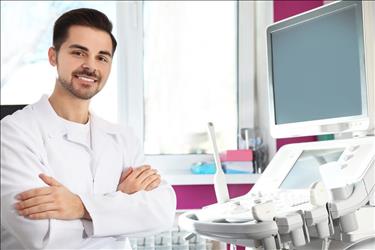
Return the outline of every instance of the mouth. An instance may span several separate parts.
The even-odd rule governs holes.
[[[92,76],[84,75],[80,75],[77,74],[73,75],[73,76],[81,81],[82,81],[88,84],[96,83],[98,80],[98,78]]]

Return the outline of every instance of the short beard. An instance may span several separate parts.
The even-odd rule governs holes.
[[[74,96],[82,100],[89,100],[94,96],[100,91],[98,88],[94,91],[90,92],[91,91],[87,91],[83,93],[82,93],[78,90],[74,88],[72,80],[70,81],[65,80],[59,77],[58,76],[58,81],[60,82],[64,89],[65,89]]]

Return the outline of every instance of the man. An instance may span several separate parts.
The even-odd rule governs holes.
[[[90,99],[103,88],[109,75],[117,42],[111,33],[112,25],[104,13],[91,9],[76,9],[63,14],[55,23],[53,37],[53,45],[48,52],[49,63],[57,68],[57,77],[54,90],[50,97],[43,96],[40,101],[4,118],[1,123],[1,249],[91,249],[128,249],[126,236],[156,233],[170,228],[173,223],[176,204],[176,198],[171,186],[162,181],[156,171],[143,163],[144,158],[139,142],[128,128],[122,128],[104,121],[89,111]]]

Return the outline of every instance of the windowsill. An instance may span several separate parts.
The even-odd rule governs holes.
[[[204,174],[200,175],[191,173],[190,169],[168,169],[168,172],[161,171],[163,177],[169,184],[174,185],[208,185],[213,184],[213,174]],[[227,184],[253,184],[257,181],[261,174],[226,174]]]
[[[159,170],[162,176],[169,184],[174,185],[208,185],[213,184],[213,174],[202,174],[204,175],[193,174],[190,169],[191,165],[197,162],[213,162],[213,156],[208,154],[202,154],[200,155],[147,155],[147,161],[150,165]],[[253,184],[257,181],[261,174],[226,174],[227,184]]]

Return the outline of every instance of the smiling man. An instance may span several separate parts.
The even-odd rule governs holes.
[[[130,249],[125,236],[157,233],[172,227],[176,204],[175,194],[171,186],[164,182],[156,171],[144,163],[144,156],[139,142],[130,129],[106,122],[89,111],[90,100],[104,87],[111,70],[112,59],[116,49],[116,41],[112,34],[112,25],[104,13],[91,9],[76,9],[68,12],[59,17],[54,26],[53,45],[48,51],[49,63],[57,68],[57,77],[54,90],[50,97],[44,96],[37,103],[30,105],[10,116],[5,117],[1,123],[1,249]]]

